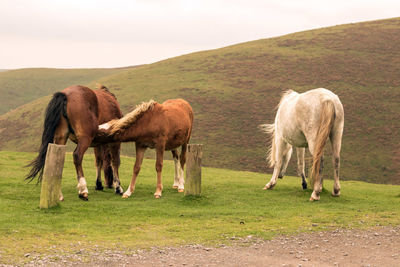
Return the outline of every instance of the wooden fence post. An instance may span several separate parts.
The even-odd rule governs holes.
[[[50,208],[57,205],[59,201],[60,194],[61,190],[61,181],[66,149],[66,145],[59,145],[50,143],[48,145],[41,187],[40,204],[40,208]]]
[[[190,144],[187,146],[186,165],[186,173],[185,188],[184,195],[194,195],[196,196],[201,194],[201,170],[202,148],[202,144]]]

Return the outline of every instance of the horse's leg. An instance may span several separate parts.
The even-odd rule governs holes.
[[[321,179],[321,174],[320,176],[321,167],[319,171],[316,175],[316,177],[312,177],[313,185],[313,190],[312,194],[310,198],[310,201],[319,200],[322,186]],[[314,156],[315,140],[316,139],[311,138],[307,138],[310,153]]]
[[[91,143],[92,139],[92,138],[85,136],[86,137],[82,137],[78,138],[78,144],[74,152],[73,153],[73,157],[76,170],[78,183],[77,187],[79,191],[79,198],[86,201],[88,200],[88,191],[85,177],[84,176],[82,166],[82,162],[84,154],[88,148]]]
[[[186,143],[182,145],[180,159],[179,164],[180,162],[179,180],[178,192],[184,192],[184,182],[185,184],[184,177],[184,168],[186,161],[186,155],[187,145]]]
[[[334,185],[333,187],[332,196],[336,196],[336,197],[340,196],[340,188],[341,190],[339,179],[340,160],[341,140],[342,136],[342,132],[341,131],[337,131],[331,135],[331,142],[333,154],[334,177]]]
[[[121,195],[122,195],[123,191],[119,177],[119,170],[118,172],[120,165],[120,143],[116,143],[114,144],[110,144],[109,147],[109,151],[111,154],[111,163],[113,174],[113,185],[115,189],[115,193]]]
[[[157,183],[156,190],[154,194],[155,198],[161,198],[162,194],[163,187],[162,184],[162,176],[163,160],[163,156],[165,149],[165,141],[164,143],[158,144],[156,147],[156,162],[155,166],[157,174]]]
[[[175,170],[174,175],[174,179],[173,188],[176,189],[178,188],[179,184],[179,167],[180,169],[179,157],[177,149],[173,149],[175,150],[171,150],[173,157]]]
[[[324,161],[324,155],[322,155],[321,158],[321,160],[319,172],[320,188],[320,192],[322,192],[323,186],[323,177]]]
[[[277,179],[283,164],[283,154],[286,149],[287,149],[288,145],[286,142],[281,139],[277,140],[275,140],[276,144],[275,155],[275,159],[276,161],[274,166],[274,170],[270,181],[265,185],[264,190],[269,189],[274,189],[272,188],[276,185]]]
[[[284,176],[289,162],[292,154],[292,146],[290,145],[288,145],[288,148],[285,152],[284,150],[283,158],[283,162],[281,170],[278,176],[278,178],[282,179]]]
[[[103,166],[104,178],[105,186],[108,188],[113,188],[114,178],[112,164],[111,151],[112,150],[107,148],[107,150],[104,155],[103,160]]]
[[[54,137],[54,143],[60,145],[64,145],[67,143],[69,135],[68,123],[64,117],[61,117],[60,123],[59,124],[55,132]],[[65,200],[64,199],[61,188],[60,186],[60,190],[59,199],[61,201]]]
[[[135,189],[135,185],[137,177],[140,171],[141,166],[146,148],[144,147],[142,147],[136,143],[135,148],[136,146],[136,158],[134,167],[133,172],[133,174],[130,185],[129,186],[125,193],[123,194],[122,198],[129,198],[134,191]]]
[[[103,190],[104,188],[102,184],[101,177],[101,172],[103,164],[103,151],[102,146],[98,146],[100,147],[94,147],[95,162],[96,168],[96,183],[95,190]]]
[[[302,178],[302,186],[303,190],[307,189],[307,182],[305,176],[305,163],[304,159],[305,153],[305,148],[299,147],[296,148],[297,156],[297,171],[298,175]]]

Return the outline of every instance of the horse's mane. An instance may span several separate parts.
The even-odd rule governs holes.
[[[104,91],[114,98],[116,100],[117,100],[116,96],[111,92],[109,90],[107,87],[101,84],[96,84],[96,88],[99,90],[103,90]]]
[[[157,102],[153,101],[155,100],[151,100],[148,102],[143,102],[135,107],[135,109],[120,119],[116,119],[109,122],[106,124],[109,124],[111,134],[113,134],[127,128],[136,122],[143,114],[149,110],[151,110]]]

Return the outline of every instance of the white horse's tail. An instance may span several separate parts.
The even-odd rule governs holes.
[[[268,134],[271,135],[271,145],[267,153],[267,159],[271,168],[274,167],[276,161],[275,156],[275,124],[261,124],[263,125],[259,125],[258,128]]]
[[[327,100],[322,103],[322,107],[320,119],[320,125],[317,132],[317,138],[316,136],[315,146],[313,154],[313,158],[312,175],[314,182],[316,181],[319,175],[319,171],[324,147],[329,136],[332,128],[335,117],[335,109],[334,104],[331,100]]]

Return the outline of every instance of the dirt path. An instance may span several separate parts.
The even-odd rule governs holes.
[[[39,261],[32,261],[29,265],[34,266],[43,265],[64,266],[68,265],[87,266],[389,266],[393,267],[400,266],[400,227],[379,227],[366,230],[337,230],[329,232],[321,232],[285,237],[279,237],[269,241],[256,240],[250,236],[237,242],[237,244],[229,247],[225,246],[214,248],[205,247],[200,245],[193,245],[175,248],[165,248],[161,249],[155,248],[149,251],[140,251],[126,255],[126,252],[118,252],[100,253],[96,255],[92,255],[90,263],[83,264],[77,257],[60,259],[56,262],[47,261],[43,258]]]

